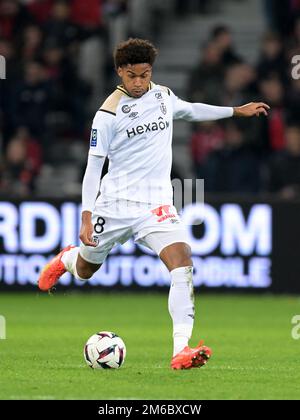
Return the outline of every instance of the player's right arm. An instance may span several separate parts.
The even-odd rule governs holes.
[[[100,188],[100,180],[104,162],[108,152],[110,143],[113,136],[115,119],[113,115],[98,110],[94,118],[91,133],[90,146],[87,165],[82,185],[82,220],[80,232],[80,239],[86,246],[96,246],[92,239],[93,232],[94,228],[92,222],[92,214]]]
[[[95,246],[95,244],[92,240],[93,231],[92,218],[92,212],[99,192],[101,175],[105,158],[104,156],[96,156],[89,154],[88,159],[87,165],[82,185],[82,222],[80,232],[80,240],[86,245],[91,246]]]

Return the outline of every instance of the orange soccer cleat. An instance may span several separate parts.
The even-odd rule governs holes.
[[[40,274],[38,282],[38,287],[43,291],[49,291],[58,281],[61,276],[67,271],[65,266],[61,260],[62,255],[67,251],[75,247],[70,245],[65,248],[50,261],[43,269]]]
[[[191,348],[187,346],[180,352],[172,358],[171,363],[171,368],[176,370],[183,369],[188,369],[196,367],[200,367],[206,364],[212,354],[212,350],[208,347],[203,345],[203,341],[200,341],[197,347]]]

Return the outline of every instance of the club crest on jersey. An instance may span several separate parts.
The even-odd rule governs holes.
[[[98,245],[100,240],[99,237],[95,236],[94,237],[93,235],[92,240],[96,245]]]
[[[97,145],[97,129],[92,129],[91,133],[90,146],[92,147],[96,147]]]
[[[165,115],[167,114],[167,108],[165,104],[163,103],[161,103],[160,108],[161,112]]]

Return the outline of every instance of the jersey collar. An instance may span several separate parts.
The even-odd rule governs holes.
[[[129,97],[132,98],[133,98],[133,95],[132,97],[126,89],[125,89],[123,85],[118,85],[117,88],[119,90]],[[152,88],[153,90],[154,84],[152,81],[150,81],[147,91],[148,93]]]

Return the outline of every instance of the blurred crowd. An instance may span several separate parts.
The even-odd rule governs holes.
[[[7,80],[0,80],[0,195],[27,197],[33,194],[43,195],[50,186],[42,183],[41,172],[50,174],[49,179],[54,179],[48,165],[55,162],[58,175],[60,166],[69,169],[69,189],[66,194],[78,194],[78,189],[72,187],[74,165],[82,169],[76,185],[80,185],[85,166],[91,119],[101,99],[112,90],[116,82],[111,53],[115,44],[129,36],[147,37],[155,42],[159,40],[163,20],[167,18],[169,7],[179,16],[191,13],[208,13],[210,3],[206,0],[185,1],[103,0],[0,0],[0,54],[6,58]],[[195,176],[205,179],[205,191],[239,193],[275,192],[287,199],[300,195],[300,81],[291,77],[291,58],[300,53],[300,0],[264,0],[267,28],[260,45],[260,57],[255,65],[248,63],[246,51],[241,57],[235,50],[231,28],[221,25],[214,28],[199,52],[199,62],[190,74],[186,95],[187,100],[227,106],[235,106],[255,100],[264,101],[271,106],[269,117],[248,121],[235,118],[228,121],[192,124],[191,151]],[[51,194],[55,196],[56,186],[53,180]]]
[[[253,101],[263,101],[272,107],[268,117],[245,119],[235,118],[218,122],[194,124],[191,140],[191,153],[194,166],[194,171],[198,178],[205,178],[205,191],[210,192],[249,194],[266,193],[274,193],[286,199],[300,197],[300,70],[298,78],[292,78],[292,57],[300,54],[300,0],[280,1],[273,0],[264,2],[268,26],[259,46],[260,52],[257,63],[251,64],[247,61],[247,52],[241,56],[236,53],[231,29],[222,25],[215,27],[205,43],[201,48],[199,62],[190,75],[187,90],[187,98],[193,102],[201,102],[229,106],[236,106]]]
[[[72,165],[84,168],[92,118],[101,101],[115,86],[116,78],[113,66],[112,52],[115,45],[120,41],[130,36],[148,37],[152,39],[159,35],[159,21],[163,19],[166,7],[158,1],[130,0],[0,0],[0,55],[6,58],[6,80],[0,80],[0,195],[27,196],[33,193],[56,195],[55,178],[62,166],[66,174],[74,173],[73,181],[77,178],[77,188],[66,190],[66,194],[79,193],[81,178],[76,171],[72,171]],[[53,182],[41,183],[41,169],[46,174],[52,175]],[[55,165],[58,170],[53,174],[51,163]],[[147,23],[142,17],[146,13]]]

